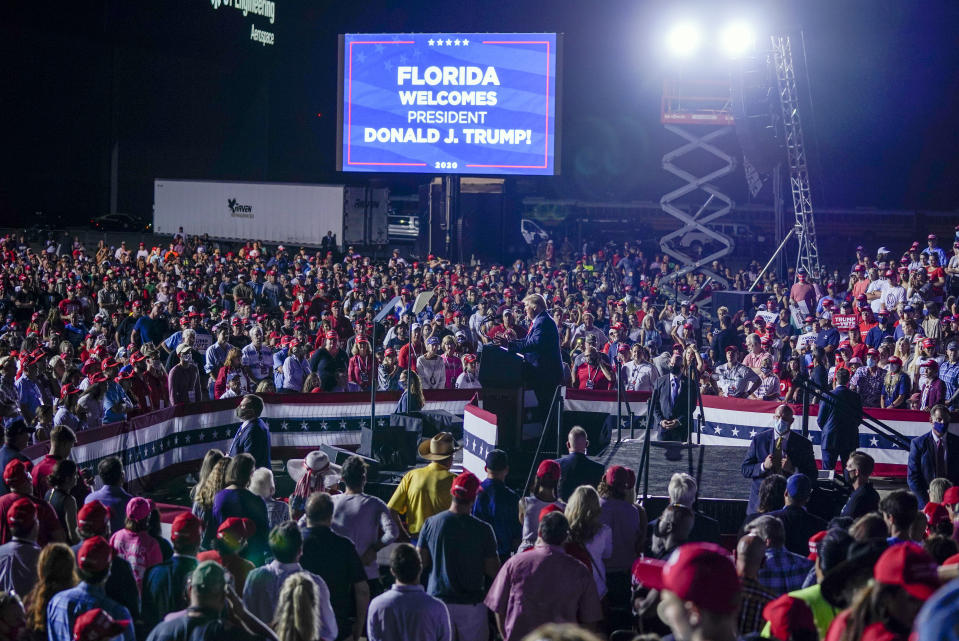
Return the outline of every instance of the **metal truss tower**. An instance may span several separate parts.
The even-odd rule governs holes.
[[[788,158],[790,185],[795,215],[795,222],[799,237],[799,249],[797,259],[797,272],[799,267],[805,268],[812,279],[822,278],[812,205],[807,158],[801,119],[795,71],[790,37],[786,35],[771,36],[772,47],[783,119],[784,138]]]

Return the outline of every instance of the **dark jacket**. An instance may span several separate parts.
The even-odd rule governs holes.
[[[249,453],[255,458],[257,468],[263,467],[271,469],[271,461],[270,432],[266,423],[261,417],[246,422],[240,426],[232,442],[227,455],[231,457],[241,453]]]
[[[142,613],[145,630],[153,629],[168,613],[185,609],[189,604],[186,594],[187,580],[197,565],[197,558],[177,555],[165,562],[148,569],[143,580]]]
[[[782,509],[769,513],[769,516],[774,516],[783,521],[785,528],[785,545],[786,549],[805,558],[809,553],[809,547],[808,542],[810,537],[819,532],[827,529],[827,522],[817,516],[810,513],[804,508],[793,505],[788,505]]]
[[[844,386],[840,386],[828,393],[828,397],[820,402],[817,422],[822,431],[821,444],[823,449],[831,452],[844,453],[855,451],[859,443],[859,427],[862,417],[862,401],[858,394]]]
[[[855,518],[856,519],[868,513],[878,511],[880,500],[880,496],[870,482],[853,491],[850,495],[839,516]]]
[[[523,354],[530,369],[530,380],[537,384],[557,386],[563,382],[563,369],[558,330],[554,320],[545,310],[534,318],[527,334],[524,338],[510,341],[508,347],[511,352]]]
[[[919,499],[921,509],[929,500],[928,491],[930,481],[936,477],[936,454],[934,437],[930,431],[913,439],[911,443],[907,467],[907,479],[909,488]],[[945,455],[946,471],[946,478],[954,484],[959,484],[959,436],[947,432],[945,436],[946,451]]]
[[[575,489],[582,485],[589,485],[593,487],[597,487],[604,473],[605,469],[603,465],[588,458],[584,453],[571,453],[557,460],[561,468],[561,476],[559,488],[559,494],[562,501],[567,501]]]
[[[649,406],[652,419],[652,428],[659,431],[659,439],[666,441],[685,441],[687,437],[687,430],[692,426],[692,412],[696,409],[698,389],[690,389],[687,377],[680,376],[679,388],[674,404],[671,398],[670,373],[656,380]],[[670,430],[663,430],[660,422],[667,419],[676,419],[680,421],[678,426]]]
[[[770,428],[761,432],[751,439],[750,444],[742,464],[741,472],[744,477],[752,480],[747,515],[758,511],[759,491],[763,479],[770,475],[769,471],[763,469],[763,464],[766,458],[774,449],[776,438],[775,430]],[[818,475],[818,469],[811,441],[796,431],[791,431],[786,441],[784,454],[793,464],[796,471],[804,474],[814,481]]]

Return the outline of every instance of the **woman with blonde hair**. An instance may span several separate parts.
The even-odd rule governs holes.
[[[272,627],[280,641],[313,641],[318,640],[321,629],[316,585],[306,572],[298,572],[291,575],[283,582],[276,606]]]
[[[202,549],[210,549],[212,542],[216,535],[216,526],[213,521],[213,505],[216,494],[227,487],[226,472],[231,460],[229,456],[222,456],[212,467],[208,474],[196,491],[192,510],[194,514],[203,521],[205,527],[201,544]]]
[[[224,453],[216,448],[207,451],[201,464],[196,485],[192,488],[190,496],[194,503],[194,514],[198,516],[195,509],[198,494],[201,488],[217,463],[224,457]]]
[[[359,386],[362,391],[369,391],[373,375],[374,360],[372,356],[371,347],[369,341],[364,338],[358,338],[354,343],[352,350],[353,355],[350,358],[348,365],[348,380],[353,383]]]
[[[604,597],[607,591],[605,561],[613,555],[612,530],[603,522],[600,496],[592,486],[579,486],[571,495],[565,509],[565,514],[570,526],[569,543],[584,548],[590,559],[594,578],[600,598]]]
[[[26,597],[25,601],[27,613],[27,629],[30,639],[47,639],[47,605],[57,593],[74,587],[79,583],[73,551],[64,543],[50,543],[42,549],[37,560],[37,582]]]

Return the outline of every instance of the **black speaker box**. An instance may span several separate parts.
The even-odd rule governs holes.
[[[712,309],[713,315],[722,306],[728,307],[730,314],[734,314],[740,310],[744,310],[743,320],[751,320],[754,309],[752,302],[753,292],[732,290],[734,291],[717,291],[712,294]]]
[[[417,454],[416,450],[423,428],[423,418],[398,414],[392,414],[389,424],[382,427],[363,428],[359,452],[362,456],[374,459],[379,462],[383,469],[404,469],[415,465],[417,461]]]

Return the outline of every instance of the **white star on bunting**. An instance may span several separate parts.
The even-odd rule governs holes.
[[[300,425],[300,429],[304,431],[307,431],[309,426],[308,427],[308,423],[306,421],[302,421]]]
[[[722,429],[720,426],[716,426],[714,429],[715,433],[717,434],[721,434]]]
[[[327,421],[323,421],[321,424],[321,430],[323,431],[327,431],[328,429],[328,423]]]
[[[756,433],[756,430],[754,429],[750,431],[750,436],[751,438],[755,437]]]
[[[732,430],[732,434],[734,437],[738,437],[739,435],[739,429],[737,428],[733,428]]]
[[[283,431],[287,431],[289,428],[289,423],[286,421],[285,421],[281,424],[281,428]]]

